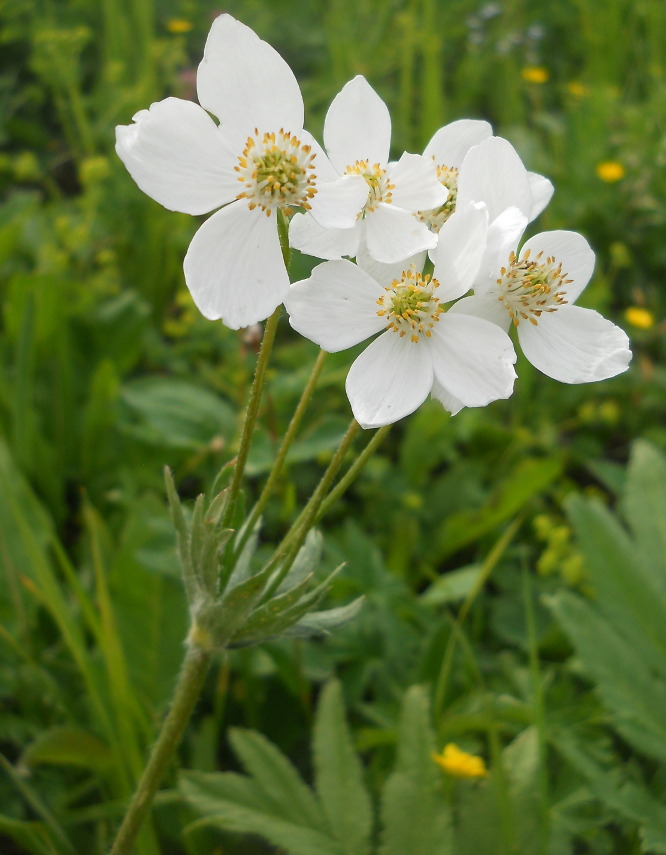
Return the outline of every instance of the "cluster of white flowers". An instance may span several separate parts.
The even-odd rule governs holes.
[[[567,231],[543,232],[517,248],[526,226],[547,206],[554,189],[548,179],[527,171],[510,142],[494,136],[488,122],[461,119],[438,130],[422,155],[404,153],[397,162],[390,161],[391,119],[386,105],[361,75],[346,84],[330,105],[324,127],[325,151],[304,128],[303,100],[294,74],[277,52],[247,27],[225,13],[214,21],[196,77],[200,105],[170,97],[134,115],[134,125],[117,127],[117,152],[140,188],[167,208],[201,215],[220,208],[197,230],[184,260],[185,281],[201,313],[234,329],[262,321],[284,302],[293,328],[328,351],[344,350],[380,333],[353,364],[345,384],[355,418],[365,428],[387,425],[413,412],[430,394],[452,413],[512,395],[516,354],[507,332],[513,324],[526,358],[543,373],[567,384],[603,380],[627,369],[631,356],[626,333],[594,311],[573,305],[592,275],[595,255],[582,235]],[[300,251],[324,260],[306,280],[290,285],[279,242],[277,223],[278,210],[289,216],[298,208],[290,223],[290,243]],[[428,256],[435,270],[424,275]]]

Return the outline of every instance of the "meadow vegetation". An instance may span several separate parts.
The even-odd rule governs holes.
[[[0,0],[0,850],[7,855],[105,855],[163,715],[181,659],[188,618],[162,476],[167,464],[188,508],[236,452],[260,336],[254,328],[236,332],[200,317],[185,287],[181,262],[199,219],[167,211],[140,192],[114,153],[114,126],[167,94],[194,99],[194,72],[213,16],[227,10],[280,50],[300,80],[310,129],[319,135],[327,106],[346,80],[363,73],[392,110],[395,149],[420,152],[436,128],[459,117],[484,118],[516,147],[528,167],[552,179],[557,192],[531,231],[565,228],[583,232],[598,255],[594,278],[580,302],[619,323],[630,335],[634,357],[628,372],[604,383],[565,387],[538,373],[521,355],[514,396],[451,418],[434,400],[392,428],[353,485],[327,515],[308,548],[322,551],[321,575],[346,562],[328,598],[332,607],[366,596],[360,615],[322,640],[289,639],[235,649],[216,660],[178,756],[135,848],[137,855],[233,855],[283,851],[297,855],[628,855],[666,852],[666,8],[659,0],[503,0],[231,0],[222,8],[209,0]],[[267,508],[255,562],[266,558],[302,508],[346,430],[350,415],[343,380],[358,349],[328,356],[284,473]],[[255,501],[319,351],[281,319],[245,483],[245,505]],[[450,743],[484,760],[487,774],[465,777],[465,766],[443,770],[431,757]],[[291,281],[306,277],[315,260],[293,252]]]

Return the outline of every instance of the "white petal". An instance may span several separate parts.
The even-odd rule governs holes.
[[[511,325],[511,318],[503,303],[499,298],[498,290],[491,289],[485,293],[463,298],[449,308],[448,313],[457,313],[476,316],[494,323],[507,333]]]
[[[400,280],[404,272],[408,270],[412,262],[418,273],[422,272],[428,252],[424,250],[404,260],[388,264],[376,261],[369,253],[365,241],[361,239],[356,259],[358,266],[370,275],[382,286],[388,286],[396,279]]]
[[[534,220],[545,208],[548,204],[554,193],[554,187],[550,180],[539,174],[528,171],[528,178],[533,198],[533,202],[530,217],[530,222]]]
[[[479,318],[467,315],[448,313],[440,316],[439,323],[435,325],[432,337],[427,340],[433,355],[434,372],[439,383],[452,395],[466,406],[475,407],[485,406],[492,401],[511,396],[516,375],[513,366],[517,358],[509,336],[497,326]]]
[[[584,237],[577,233],[564,230],[557,230],[538,234],[530,238],[523,246],[520,253],[521,259],[527,250],[530,250],[532,261],[540,251],[545,256],[555,257],[556,262],[562,262],[563,271],[568,275],[564,278],[574,280],[563,287],[568,304],[573,304],[585,288],[593,273],[595,262],[595,254]]]
[[[258,208],[251,211],[245,201],[238,201],[220,210],[206,221],[195,234],[184,260],[184,268],[186,283],[197,306],[204,316],[212,320],[221,319],[226,326],[235,329],[248,326],[267,318],[284,299],[290,287],[279,243],[274,213],[269,218]]]
[[[425,148],[424,155],[433,158],[437,165],[450,167],[459,168],[469,150],[493,134],[492,127],[488,122],[480,120],[461,119],[450,123],[438,130]]]
[[[464,404],[449,393],[447,391],[435,378],[431,392],[431,397],[439,401],[450,414],[454,416],[464,408]]]
[[[290,245],[301,252],[318,258],[332,260],[340,259],[344,256],[355,257],[358,251],[361,228],[361,221],[358,221],[355,227],[351,229],[327,229],[317,223],[311,215],[296,213],[291,220],[289,232]]]
[[[440,230],[438,244],[431,254],[435,265],[434,276],[440,283],[438,298],[441,302],[447,302],[463,296],[472,286],[480,265],[486,241],[488,226],[488,214],[486,206],[470,204],[457,206],[456,210],[444,224]]]
[[[304,145],[310,145],[315,156],[314,163],[316,178],[319,181],[328,183],[336,181],[340,177],[340,173],[334,167],[323,148],[312,134],[303,129],[299,135],[300,142]]]
[[[290,324],[298,332],[330,352],[337,352],[352,347],[386,327],[386,320],[377,315],[378,308],[377,299],[385,292],[378,283],[354,264],[346,260],[325,262],[314,268],[310,278],[293,284],[284,302],[290,317]]]
[[[220,127],[238,154],[242,153],[248,136],[253,135],[256,127],[262,137],[264,132],[276,132],[282,129],[298,136],[303,127],[304,109],[299,86],[293,73],[282,57],[267,43],[261,40],[251,29],[227,14],[222,14],[214,20],[205,45],[203,58],[197,71],[197,89],[200,104],[219,119]]]
[[[417,220],[413,214],[391,204],[380,203],[375,211],[367,214],[365,219],[367,244],[370,255],[377,260],[386,263],[390,263],[403,260],[425,249],[435,248],[438,236],[430,232],[425,224]]]
[[[354,416],[363,428],[374,428],[393,423],[415,411],[429,394],[433,383],[433,371],[429,348],[422,342],[411,342],[409,336],[402,337],[398,334],[386,332],[374,341],[369,346],[354,362],[347,377],[346,389]]]
[[[532,194],[526,169],[516,151],[508,141],[498,137],[490,137],[479,145],[472,148],[465,158],[460,169],[458,184],[458,204],[469,201],[485,202],[489,210],[490,223],[506,209],[513,206],[518,207],[525,216],[530,217],[532,208]]]
[[[609,378],[626,371],[632,355],[629,349],[629,341],[624,331],[592,310],[574,306],[565,306],[550,314],[540,316],[537,326],[521,323],[518,328],[518,335],[524,354],[533,365],[546,375],[561,382],[571,384],[591,382]]]
[[[397,163],[390,164],[387,171],[394,188],[392,192],[392,203],[411,212],[434,209],[444,204],[448,197],[448,190],[439,182],[435,165],[431,159],[418,155],[405,152]]]
[[[388,108],[363,76],[359,75],[346,84],[330,105],[325,121],[324,130],[324,141],[330,160],[340,173],[344,173],[347,166],[352,166],[357,161],[368,160],[370,168],[377,163],[384,168],[388,160],[391,135],[391,122]]]
[[[475,283],[475,293],[479,295],[495,285],[502,266],[506,266],[511,252],[517,251],[519,241],[527,225],[527,218],[516,206],[507,209],[491,223],[488,229],[486,245]]]
[[[368,188],[365,179],[360,175],[345,175],[330,183],[324,183],[317,181],[315,194],[310,200],[310,215],[323,227],[329,229],[353,229],[356,225],[358,216],[367,200],[368,194]]]
[[[175,98],[168,98],[151,105],[150,109],[140,111],[133,118],[135,124],[116,127],[116,151],[141,190],[168,209],[193,214],[206,213],[235,199],[239,191],[237,176],[233,168],[238,160],[209,115],[196,103]]]

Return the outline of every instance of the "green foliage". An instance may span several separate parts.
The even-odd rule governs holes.
[[[262,854],[265,844],[234,834],[254,831],[276,846],[341,855],[355,845],[383,853],[451,850],[458,855],[542,855],[606,855],[664,851],[666,608],[664,292],[666,15],[660,2],[548,0],[539,4],[430,0],[259,0],[224,4],[286,56],[303,87],[308,126],[318,135],[330,100],[350,76],[364,73],[391,107],[395,150],[420,151],[436,127],[463,116],[484,117],[515,144],[528,166],[554,180],[556,196],[532,229],[571,228],[584,232],[598,254],[595,275],[582,300],[628,328],[635,357],[629,373],[604,384],[561,387],[521,360],[513,399],[449,418],[434,401],[394,428],[360,477],[305,544],[271,604],[254,599],[270,557],[325,468],[349,421],[343,382],[354,353],[330,354],[274,494],[224,590],[217,591],[218,570],[230,547],[199,494],[216,497],[225,486],[215,478],[237,453],[243,411],[254,367],[256,340],[200,318],[183,283],[182,260],[198,221],[163,209],[139,192],[113,152],[113,127],[165,95],[194,98],[193,77],[216,4],[210,0],[0,1],[0,752],[0,851],[13,855],[76,852],[104,855],[171,695],[190,621],[178,563],[191,566],[189,594],[206,591],[216,609],[232,590],[251,610],[223,661],[217,662],[136,853]],[[317,353],[281,320],[243,488],[248,509],[256,499]],[[330,764],[327,801],[295,775],[311,780],[305,743],[315,720],[312,698],[336,674],[349,710],[346,725],[336,688],[325,690],[331,727],[349,766]],[[425,753],[450,741],[487,760],[490,776],[478,782],[443,778]],[[190,770],[183,778],[222,818],[181,833],[194,815],[173,786],[180,766]],[[180,497],[178,556],[160,474],[167,464]],[[438,684],[447,650],[451,656],[441,717],[427,725],[427,693]],[[525,619],[522,567],[535,568],[532,641]],[[631,305],[649,310],[656,322],[648,330],[632,326],[623,313]],[[615,184],[602,181],[595,168],[606,159],[622,164],[626,176]],[[292,253],[291,279],[306,276],[314,260]],[[531,65],[547,69],[546,83],[530,83],[520,72]],[[222,734],[232,726],[234,754],[248,768],[242,776]],[[328,812],[343,818],[344,841],[330,830]],[[541,538],[533,520],[542,518],[557,535]],[[538,687],[545,705],[545,723],[537,729]],[[538,682],[529,665],[536,644]]]

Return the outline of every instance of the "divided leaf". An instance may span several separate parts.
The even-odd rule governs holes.
[[[360,760],[353,747],[350,730],[346,720],[341,685],[334,679],[325,686],[320,697],[315,724],[313,744],[317,792],[323,804],[331,829],[340,842],[345,855],[364,855],[369,852],[370,836],[373,824],[371,802],[363,780],[363,772]]]
[[[450,855],[452,848],[450,814],[442,791],[441,776],[432,758],[436,749],[435,740],[430,721],[427,695],[420,686],[413,686],[406,694],[402,712],[396,769],[389,778],[384,788],[382,804],[383,830],[380,855]]]

